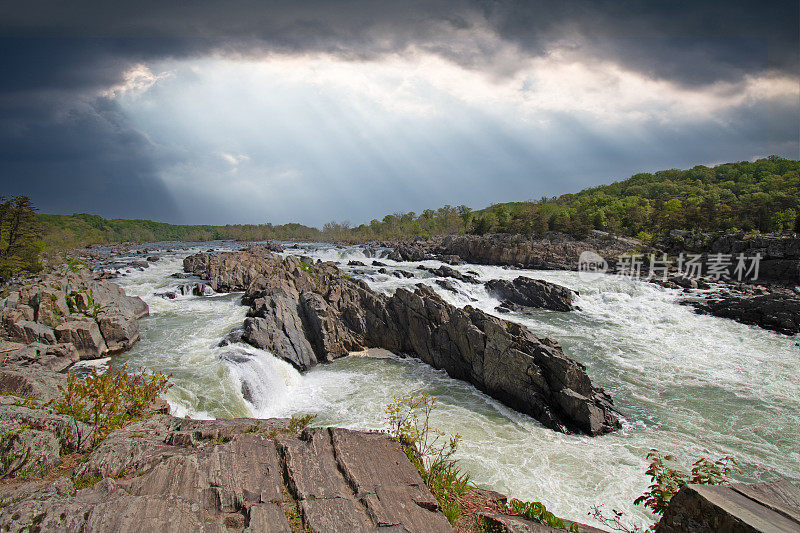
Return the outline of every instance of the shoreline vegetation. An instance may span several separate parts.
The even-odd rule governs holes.
[[[170,241],[190,242],[220,240],[257,241],[320,241],[358,244],[375,241],[397,241],[443,237],[450,235],[500,233],[540,237],[550,232],[566,233],[580,239],[597,230],[625,237],[634,237],[648,245],[674,229],[709,234],[740,232],[747,234],[800,232],[800,161],[771,156],[754,162],[725,163],[714,167],[696,166],[688,170],[665,170],[652,173],[640,173],[622,181],[556,197],[525,201],[499,203],[477,211],[463,205],[428,209],[421,212],[396,213],[355,226],[346,221],[331,221],[320,229],[296,223],[281,224],[179,225],[147,220],[106,219],[92,214],[55,215],[37,214],[43,250],[60,250],[85,247],[89,245]]]

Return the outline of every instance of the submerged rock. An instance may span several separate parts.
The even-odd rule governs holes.
[[[491,280],[485,284],[487,291],[500,299],[503,307],[511,307],[515,305],[536,308],[540,308],[558,311],[569,311],[573,310],[572,299],[572,291],[560,285],[546,281],[519,276],[512,281],[504,280]]]
[[[557,344],[537,338],[523,326],[493,317],[469,306],[459,309],[445,302],[429,287],[418,285],[414,291],[399,289],[391,296],[375,293],[362,281],[343,276],[334,263],[303,264],[296,258],[243,252],[211,255],[197,254],[186,259],[184,265],[194,273],[235,290],[246,290],[243,300],[250,305],[242,339],[285,359],[301,370],[367,348],[383,348],[395,353],[412,355],[437,368],[446,370],[452,377],[470,382],[491,396],[520,411],[529,414],[550,428],[565,432],[581,431],[591,435],[603,434],[621,426],[609,396],[592,385],[584,366],[566,356]]]

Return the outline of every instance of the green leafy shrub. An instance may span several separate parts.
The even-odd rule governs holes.
[[[676,458],[672,455],[662,455],[658,450],[651,450],[646,457],[651,460],[650,466],[646,472],[651,478],[652,483],[644,494],[635,500],[634,504],[642,504],[660,516],[667,508],[672,497],[686,484],[698,484],[717,485],[729,481],[731,474],[735,471],[740,472],[733,457],[725,456],[713,462],[704,457],[694,462],[690,472],[685,472],[675,465]]]
[[[124,365],[120,370],[110,369],[100,375],[93,367],[90,374],[81,380],[74,374],[68,374],[66,387],[58,386],[64,398],[53,405],[56,412],[70,415],[77,421],[89,423],[94,426],[91,436],[92,444],[96,444],[112,431],[144,417],[154,401],[170,387],[169,377],[157,372],[151,375],[145,372],[128,374]],[[78,450],[82,439],[76,423]]]
[[[435,397],[423,392],[420,396],[395,396],[394,401],[385,408],[386,418],[389,428],[389,435],[401,445],[402,450],[419,471],[421,476],[436,498],[445,515],[451,523],[455,522],[461,514],[461,509],[458,499],[468,488],[469,474],[461,472],[456,460],[452,459],[461,438],[458,434],[448,436],[430,425],[430,417],[435,405]]]
[[[563,519],[557,517],[551,512],[547,510],[545,505],[540,502],[526,502],[516,499],[512,499],[508,504],[508,508],[512,513],[520,515],[530,520],[536,521],[551,527],[564,529],[568,529]],[[577,524],[572,524],[569,528],[570,532],[578,533],[579,531]]]

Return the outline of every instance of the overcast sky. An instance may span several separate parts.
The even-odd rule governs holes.
[[[752,159],[772,154],[800,158],[799,2],[516,1],[334,2],[199,1],[67,2],[30,1],[0,3],[0,172],[3,194],[28,194],[44,213],[90,212],[109,218],[145,218],[176,223],[283,223],[291,220],[317,226],[331,219],[359,224],[390,213],[465,204],[477,209],[493,203],[556,195],[625,178],[637,172]]]

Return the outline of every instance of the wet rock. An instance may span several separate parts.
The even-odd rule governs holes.
[[[153,295],[161,297],[165,299],[176,299],[178,295],[179,294],[175,291],[165,291],[167,292],[156,293]]]
[[[427,251],[425,244],[418,243],[408,244],[404,243],[397,246],[392,252],[388,254],[387,258],[396,261],[422,261],[435,258]]]
[[[487,291],[501,300],[501,304],[506,308],[516,305],[535,308],[539,308],[565,312],[573,310],[572,299],[572,291],[566,287],[550,282],[519,276],[512,281],[504,280],[491,280],[485,284]]]
[[[150,264],[147,261],[143,260],[132,260],[134,261],[129,261],[128,264],[130,267],[135,268],[142,269],[149,268]]]
[[[379,261],[375,260],[372,261],[372,266],[383,267],[388,266],[388,265]]]
[[[346,263],[350,266],[366,266],[365,263],[362,262],[357,260],[351,260]]]
[[[451,281],[439,279],[438,279],[434,281],[437,285],[448,291],[453,293],[457,295],[458,291]]]
[[[219,347],[222,347],[237,343],[242,341],[243,332],[243,328],[236,328],[227,334],[218,344]]]
[[[754,296],[739,293],[718,297],[711,297],[707,301],[694,303],[698,312],[725,318],[729,318],[745,324],[756,325],[762,328],[789,335],[800,333],[800,298],[788,293],[770,294]]]
[[[147,256],[146,259],[149,262],[156,262],[160,260],[160,257],[156,256]]]
[[[428,271],[436,276],[456,279],[463,282],[474,284],[479,284],[480,282],[477,278],[468,274],[464,274],[446,265],[443,265],[435,269],[421,266],[420,269]]]

